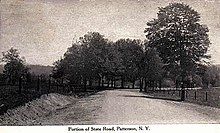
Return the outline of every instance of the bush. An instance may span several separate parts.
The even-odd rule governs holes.
[[[162,82],[161,86],[164,87],[175,87],[175,84],[173,80],[169,79],[164,79]]]
[[[7,83],[6,82],[6,80],[7,78],[5,74],[0,73],[0,85],[3,84]]]
[[[194,87],[199,87],[203,86],[202,82],[202,78],[199,76],[197,75],[193,77],[193,81]]]

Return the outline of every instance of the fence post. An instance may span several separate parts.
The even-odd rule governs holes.
[[[62,81],[61,85],[62,83],[62,89],[63,87],[62,92],[64,92],[65,87],[64,84],[63,80],[64,82],[63,77],[61,83]]]
[[[195,101],[196,99],[196,92],[195,90],[195,96],[194,94],[195,97]]]
[[[59,89],[59,84],[57,80],[56,81],[56,89],[57,93]]]
[[[49,82],[48,93],[50,92],[51,86],[51,79],[49,75]]]
[[[23,78],[19,77],[19,94],[21,94],[22,84],[22,79]]]
[[[40,79],[38,75],[37,82],[37,90],[39,93],[40,87]]]
[[[181,101],[184,101],[185,99],[185,90],[183,88],[181,91]]]
[[[206,102],[207,100],[207,91],[206,93]]]
[[[116,88],[116,80],[114,76],[113,87],[114,88]]]

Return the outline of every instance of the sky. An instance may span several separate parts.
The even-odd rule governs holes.
[[[88,32],[98,32],[102,34],[107,38],[113,41],[115,41],[120,38],[145,39],[144,31],[147,22],[157,17],[158,7],[164,7],[173,2],[182,2],[187,4],[200,13],[201,17],[201,24],[206,24],[209,28],[209,37],[212,44],[210,47],[209,52],[212,57],[211,59],[211,63],[220,64],[220,5],[220,0],[1,0],[0,14],[1,18],[0,25],[0,53],[6,51],[12,47],[17,48],[20,52],[21,56],[24,56],[28,64],[52,65],[53,62],[61,58],[67,49],[67,48],[71,46],[73,41],[74,41]],[[1,53],[0,58],[3,57]]]

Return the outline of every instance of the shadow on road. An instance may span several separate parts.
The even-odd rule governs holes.
[[[178,99],[174,99],[162,97],[157,97],[147,96],[143,96],[129,95],[122,95],[120,96],[127,97],[135,97],[139,98],[137,97],[144,98],[154,99],[167,100],[172,101],[176,101],[180,102],[182,100]]]

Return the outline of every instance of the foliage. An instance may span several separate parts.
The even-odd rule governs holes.
[[[125,78],[129,81],[133,82],[137,79],[140,74],[139,65],[143,57],[144,52],[140,40],[122,39],[115,42],[111,42],[104,38],[105,37],[97,32],[89,32],[82,37],[80,37],[80,41],[73,44],[67,51],[64,55],[63,59],[58,60],[54,63],[53,78],[63,78],[67,79],[71,83],[81,84],[82,82],[91,81],[100,81],[104,78],[107,80],[112,80],[117,77],[123,76]]]
[[[180,3],[173,3],[163,8],[159,8],[158,18],[151,21],[147,23],[148,27],[145,31],[147,39],[149,40],[149,45],[156,48],[165,65],[165,69],[173,73],[180,73],[185,75],[190,75],[194,73],[198,65],[205,61],[204,59],[210,58],[206,55],[210,42],[207,34],[208,30],[207,26],[199,24],[200,18],[199,13],[187,5]]]
[[[84,72],[86,72],[83,74],[87,77],[85,78],[94,79],[100,78],[100,74],[101,75],[106,72],[106,68],[104,67],[104,63],[106,60],[106,54],[108,53],[107,44],[107,39],[105,39],[103,35],[102,35],[97,32],[90,32],[86,34],[85,33],[84,37],[81,37],[80,40],[82,47],[82,52]]]
[[[119,53],[121,57],[122,63],[121,74],[126,77],[128,81],[134,81],[138,78],[140,74],[139,65],[141,62],[144,55],[144,53],[143,49],[141,45],[142,42],[139,40],[123,39],[119,39],[119,40],[115,42],[115,45],[116,49]]]
[[[163,75],[163,64],[160,57],[159,56],[157,51],[155,50],[157,49],[151,48],[147,48],[145,53],[145,57],[144,61],[145,65],[145,77],[149,80],[157,81],[162,79]]]
[[[211,65],[213,66],[209,66],[206,71],[202,78],[203,78],[203,83],[207,85],[210,84],[213,86],[219,86],[220,84],[219,85],[220,77],[220,70],[217,66]]]
[[[113,55],[114,53],[110,44],[107,39],[103,39],[105,37],[97,32],[89,32],[82,37],[80,37],[80,41],[73,44],[67,51],[64,55],[64,58],[55,62],[54,65],[55,65],[53,73],[53,76],[56,78],[64,77],[69,80],[69,82],[77,84],[81,84],[82,81],[89,80],[89,81],[94,80],[100,79],[102,76],[107,74],[111,72],[113,72],[114,68],[112,68],[118,65],[114,62],[115,56]]]
[[[20,57],[19,54],[18,50],[13,48],[12,46],[12,48],[5,52],[3,52],[3,56],[2,61],[6,63],[4,66],[4,70],[3,72],[6,76],[8,80],[9,83],[15,84],[18,80],[21,77],[25,78],[28,73],[29,69],[25,66],[25,59]]]

